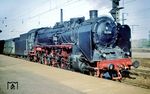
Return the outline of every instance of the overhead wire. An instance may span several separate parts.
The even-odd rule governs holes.
[[[35,6],[34,7],[25,9],[25,11],[23,13],[22,11],[20,15],[16,15],[15,17],[11,18],[8,19],[10,20],[15,20],[19,18],[23,18],[25,16],[30,15],[28,14],[36,10],[42,8],[40,7],[44,7],[42,6],[47,3],[49,0],[44,0],[39,4],[38,4]]]
[[[81,0],[67,0],[66,2],[62,4],[58,7],[58,5],[57,5],[53,8],[51,8],[47,10],[40,13],[36,14],[32,16],[29,16],[29,13],[33,13],[31,12],[37,9],[40,9],[38,8],[32,8],[30,11],[22,13],[23,14],[10,19],[8,19],[6,20],[10,22],[9,23],[18,21],[19,20],[20,20],[23,21],[21,20],[25,21],[30,20],[39,16],[43,15],[47,13],[55,10],[59,8],[59,7],[66,6],[73,4]],[[45,0],[44,4],[45,3],[48,3],[45,1],[51,1],[49,0]],[[26,17],[27,16],[29,17]]]
[[[49,12],[53,11],[63,6],[67,6],[75,3],[79,1],[82,1],[80,0],[74,0],[76,1],[70,0],[60,5],[58,6],[60,7],[57,6],[55,7],[45,11],[37,14],[28,18],[28,19],[32,19],[39,16],[43,15]],[[72,2],[70,1],[74,1]]]
[[[50,7],[51,8],[47,10],[32,16],[27,17],[25,17],[29,15],[28,14],[21,16],[22,15],[16,16],[16,19],[15,17],[12,19],[7,19],[7,27],[8,25],[10,29],[10,27],[14,28],[17,24],[20,25],[26,23],[24,22],[29,22],[27,21],[41,16],[47,13],[55,10],[61,7],[70,5],[79,2],[77,1],[82,1],[80,0],[67,0],[67,1],[58,6],[57,4],[56,6],[52,8]],[[34,9],[39,9],[35,7],[36,8],[32,8],[32,11],[36,10]],[[50,0],[43,0],[45,1],[45,3]],[[40,20],[39,22],[38,20],[38,26],[40,22],[40,24],[41,24]],[[25,14],[25,11],[24,13],[21,14]],[[26,13],[30,13],[28,12],[26,12]],[[15,24],[12,24],[13,23]]]

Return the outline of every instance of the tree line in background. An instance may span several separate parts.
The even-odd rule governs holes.
[[[150,48],[150,40],[148,39],[141,39],[137,40],[132,40],[132,48]]]

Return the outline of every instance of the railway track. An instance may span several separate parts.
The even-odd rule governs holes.
[[[133,60],[138,60],[140,63],[140,67],[136,69],[132,69],[131,72],[136,75],[132,75],[132,77],[134,77],[137,79],[131,79],[125,78],[127,79],[122,80],[122,82],[127,84],[132,85],[139,87],[150,89],[150,49],[148,49],[142,48],[144,49],[138,48],[140,49],[136,48],[138,49],[133,49],[132,56],[133,54]]]
[[[131,79],[127,78],[121,81],[124,83],[135,86],[144,88],[149,89],[150,89],[150,68],[142,67],[138,68],[140,69],[134,69],[131,71],[134,75],[131,76],[135,78],[136,79]]]

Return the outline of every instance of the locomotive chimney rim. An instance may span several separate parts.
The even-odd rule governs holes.
[[[90,19],[93,19],[98,17],[98,10],[90,10],[89,13]]]

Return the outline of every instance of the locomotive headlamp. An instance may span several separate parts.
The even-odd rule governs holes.
[[[126,52],[125,55],[129,56],[131,54],[128,52]]]
[[[106,30],[108,30],[108,27],[106,25]]]
[[[106,54],[105,53],[101,55],[104,56],[102,57],[106,58]]]
[[[110,23],[109,21],[105,23],[105,32],[103,33],[108,34],[112,34],[111,30],[112,31],[111,21]]]
[[[130,56],[130,52],[123,52],[123,53],[125,57],[129,57]],[[121,54],[122,54],[122,53],[121,52]]]
[[[104,33],[105,34],[111,34],[113,32],[110,31],[108,26],[106,26]]]

